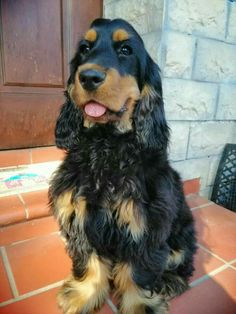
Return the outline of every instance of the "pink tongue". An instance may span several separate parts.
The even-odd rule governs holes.
[[[95,117],[100,117],[105,113],[107,109],[103,106],[98,103],[95,102],[91,102],[87,104],[84,109],[85,109],[85,111],[88,116]]]

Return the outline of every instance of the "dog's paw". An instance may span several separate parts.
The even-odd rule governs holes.
[[[71,289],[68,285],[64,284],[60,290],[57,296],[57,301],[59,306],[62,310],[64,314],[79,314],[80,312],[79,298],[78,296],[73,289]]]
[[[64,314],[86,314],[89,312],[85,311],[84,312],[84,307],[85,303],[81,295],[79,293],[77,288],[76,290],[76,284],[75,286],[73,279],[65,281],[57,296],[57,301],[59,306],[62,310]]]
[[[85,285],[71,277],[66,281],[64,283],[59,291],[57,297],[57,301],[59,306],[62,310],[64,314],[95,314],[102,306],[105,300],[105,295],[96,293],[92,286],[89,290],[89,285]]]

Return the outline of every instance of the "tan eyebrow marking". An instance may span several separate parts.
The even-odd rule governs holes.
[[[122,41],[126,40],[130,37],[127,31],[123,29],[116,29],[118,30],[114,31],[112,38],[114,39],[112,40],[116,42],[118,41]]]
[[[97,38],[97,32],[93,29],[89,29],[86,33],[84,37],[85,39],[86,40],[91,42],[95,42]]]

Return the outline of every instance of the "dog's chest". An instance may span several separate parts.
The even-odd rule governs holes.
[[[130,241],[136,241],[144,230],[144,221],[140,211],[139,202],[141,197],[140,180],[139,174],[140,166],[140,161],[137,153],[131,145],[124,147],[121,145],[114,146],[102,145],[102,147],[88,147],[87,155],[82,153],[79,167],[81,175],[80,184],[80,193],[86,198],[86,210],[85,231],[89,240],[99,253],[105,255],[111,255],[119,252],[118,248],[122,243],[126,248]],[[121,251],[126,252],[125,247]]]
[[[102,206],[112,206],[112,203],[121,198],[126,198],[137,192],[138,178],[138,173],[141,165],[140,158],[135,147],[132,143],[121,143],[105,141],[103,143],[101,140],[98,142],[93,142],[86,145],[85,150],[81,150],[79,158],[78,169],[80,173],[80,188],[91,204],[99,204]]]

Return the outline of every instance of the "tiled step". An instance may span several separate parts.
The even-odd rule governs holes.
[[[62,282],[70,272],[71,262],[65,252],[64,245],[58,234],[58,228],[53,217],[48,217],[24,222],[2,228],[0,234],[0,313],[7,314],[23,313],[28,314],[63,314],[56,306],[56,294]],[[198,250],[195,260],[195,266],[196,270],[191,280],[191,289],[171,302],[170,314],[235,314],[236,305],[236,214],[201,198],[197,195],[188,195],[187,200],[192,209],[196,222],[198,241]],[[100,314],[109,314],[116,313],[115,305],[109,299]]]
[[[48,195],[47,197],[48,190],[44,188],[44,190],[7,196],[3,197],[0,197],[0,226],[4,226],[17,223],[24,221],[46,216],[50,215],[48,203]]]
[[[43,147],[45,148],[22,149],[16,150],[0,151],[0,226],[3,226],[50,215],[49,211],[47,194],[49,181],[52,174],[58,166],[64,156],[64,152],[54,147]]]
[[[28,165],[36,163],[40,163],[52,161],[62,160],[64,156],[64,152],[63,151],[58,149],[54,146],[53,146],[48,147],[32,148],[22,149],[10,150],[0,151],[0,168],[11,167],[15,167],[24,165]]]
[[[22,193],[40,190],[46,189],[52,174],[57,168],[61,162],[59,161],[53,161],[51,162],[47,162],[22,166],[7,168],[0,168],[0,197],[11,195],[21,194]]]
[[[0,226],[5,226],[37,218],[44,217],[50,215],[50,211],[48,204],[48,195],[47,197],[48,189],[48,184],[45,180],[45,185],[42,190],[34,191],[26,193],[21,193],[21,190],[15,190],[17,194],[5,196],[0,194]],[[194,180],[184,181],[184,187],[185,195],[196,194],[199,192],[199,179],[192,179]],[[32,188],[38,188],[36,186]],[[50,163],[45,163],[46,165]]]

